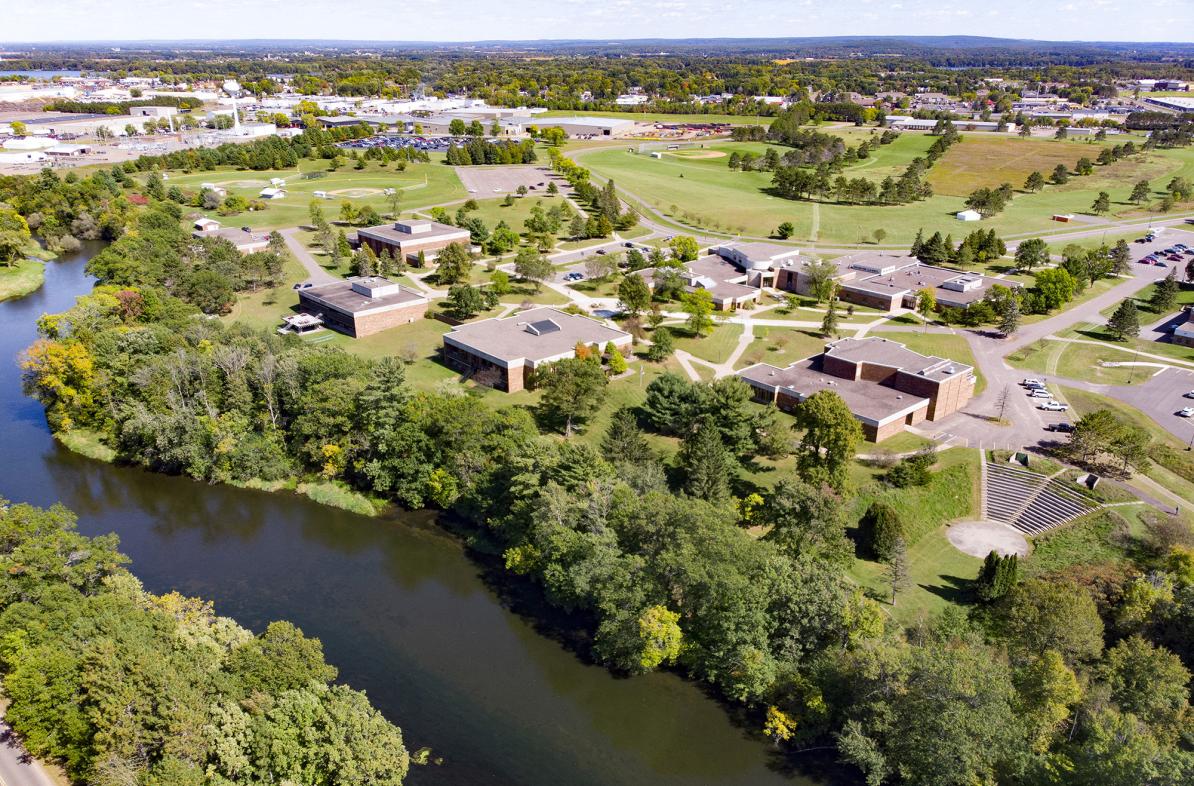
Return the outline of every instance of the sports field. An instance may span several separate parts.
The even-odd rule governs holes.
[[[1082,214],[1089,210],[1099,190],[1109,192],[1113,205],[1109,217],[1083,216],[1082,225],[1096,228],[1116,219],[1159,215],[1126,202],[1135,181],[1147,178],[1158,192],[1176,174],[1194,178],[1194,149],[1161,150],[1096,169],[1093,175],[1073,178],[1063,186],[1048,186],[1037,194],[1018,193],[1004,212],[977,225],[958,222],[953,215],[964,208],[965,195],[940,193],[928,200],[899,206],[858,206],[788,200],[770,195],[771,174],[766,172],[737,172],[729,169],[726,160],[670,156],[660,158],[629,152],[626,147],[608,147],[574,153],[578,161],[600,176],[612,177],[618,186],[642,204],[678,222],[715,231],[756,236],[768,236],[781,222],[790,221],[795,227],[794,240],[825,244],[865,242],[878,227],[887,231],[887,245],[910,243],[918,229],[954,234],[956,238],[980,226],[1007,237],[1078,229],[1077,224],[1060,225],[1050,219],[1056,213]],[[1007,159],[995,185],[1032,163],[1045,161],[1049,155],[1064,156],[1071,166],[1083,155],[1096,159],[1099,146],[1082,142],[1021,139],[1014,137],[980,139],[971,146],[969,134],[958,150],[973,150],[977,158],[1000,160],[1001,147]],[[879,179],[900,173],[911,159],[922,154],[933,141],[929,135],[906,133],[893,143],[878,149],[871,157],[842,171],[843,176]],[[704,148],[711,151],[762,153],[766,144],[722,142]],[[958,157],[942,177],[952,178],[959,184],[979,168]],[[865,133],[854,129],[831,129],[848,137]],[[1024,157],[1022,142],[1041,152]],[[1176,206],[1175,212],[1194,209],[1194,205]],[[1025,177],[1010,182],[1019,189]]]
[[[330,219],[337,218],[342,201],[348,200],[358,209],[367,205],[384,215],[390,211],[389,198],[382,193],[388,188],[399,189],[402,195],[400,209],[404,211],[467,198],[467,194],[453,168],[443,165],[441,156],[432,155],[432,163],[409,164],[403,172],[370,164],[365,170],[356,170],[349,164],[333,172],[327,172],[328,161],[301,160],[297,168],[287,170],[253,171],[228,168],[188,173],[168,171],[166,186],[179,186],[187,191],[197,190],[202,183],[211,183],[248,199],[257,199],[260,191],[274,178],[285,179],[286,197],[266,201],[265,211],[247,212],[232,216],[221,216],[215,211],[198,211],[229,226],[248,226],[258,230],[303,225],[308,222],[308,207],[316,191],[326,192],[329,198],[323,201],[324,214]],[[325,175],[308,179],[303,176],[320,172]]]

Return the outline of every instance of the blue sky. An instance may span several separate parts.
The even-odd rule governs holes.
[[[481,39],[691,37],[748,37],[909,34],[927,35],[966,34],[1056,40],[1194,40],[1194,0],[1003,0],[997,3],[952,3],[936,0],[572,0],[242,0],[14,0],[4,8],[0,39],[14,41],[210,38],[215,39],[282,38],[463,41]]]

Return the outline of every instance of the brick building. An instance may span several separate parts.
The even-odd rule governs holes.
[[[840,395],[862,426],[867,440],[878,442],[924,420],[934,421],[942,419],[962,408],[972,398],[976,379],[972,367],[943,358],[921,355],[899,343],[880,338],[841,339],[827,344],[823,353],[782,368],[760,363],[738,372],[739,376],[753,388],[756,401],[773,404],[789,412],[801,401],[820,390],[832,390]]]
[[[492,318],[458,326],[443,336],[442,357],[445,364],[467,376],[501,390],[514,393],[527,387],[527,373],[544,364],[575,356],[576,345],[583,344],[601,349],[609,342],[620,348],[630,346],[632,335],[590,318],[568,313],[551,307],[541,307],[503,318]]]
[[[403,258],[412,263],[417,263],[420,251],[428,261],[434,259],[438,251],[453,243],[461,244],[468,248],[472,240],[468,230],[423,219],[410,219],[379,226],[358,229],[357,234],[360,243],[369,247],[378,255],[388,249],[396,258]]]
[[[319,318],[324,326],[334,329],[356,338],[367,336],[399,325],[411,323],[423,317],[430,303],[424,295],[378,276],[352,278],[299,290],[299,311]]]

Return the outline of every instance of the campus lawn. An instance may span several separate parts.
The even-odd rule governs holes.
[[[986,388],[986,380],[978,369],[976,361],[968,343],[962,335],[952,334],[908,331],[910,332],[885,332],[876,336],[904,344],[911,350],[923,354],[946,358],[975,368],[976,383],[974,396],[978,396]]]
[[[1073,140],[1057,141],[1038,138],[1025,139],[996,134],[964,131],[962,141],[950,147],[930,171],[928,179],[935,192],[948,195],[965,197],[980,187],[994,188],[1006,182],[1019,189],[1033,171],[1041,172],[1046,178],[1059,163],[1072,170],[1080,158],[1087,157],[1095,161],[1104,146],[1113,146],[1116,142],[1109,140],[1103,143]]]
[[[169,171],[166,187],[177,185],[187,191],[197,191],[201,183],[209,182],[226,188],[229,194],[237,194],[253,200],[272,178],[286,179],[286,197],[266,201],[267,209],[222,217],[216,211],[188,210],[216,219],[226,226],[249,226],[255,229],[269,229],[303,225],[309,222],[309,205],[316,190],[329,192],[329,199],[320,201],[326,217],[333,221],[338,218],[341,202],[350,201],[357,210],[369,204],[382,216],[390,212],[389,200],[382,194],[385,188],[399,188],[402,194],[401,209],[405,211],[466,198],[467,194],[452,168],[444,165],[441,156],[433,154],[431,163],[408,164],[405,171],[398,172],[392,164],[384,169],[372,162],[360,171],[347,164],[334,172],[327,172],[328,161],[302,159],[295,169],[261,171],[239,170],[228,167],[188,173]],[[323,176],[307,179],[302,175],[323,172]]]
[[[1101,509],[1045,533],[1033,539],[1033,550],[1024,563],[1025,572],[1031,577],[1063,570],[1072,566],[1110,563],[1115,564],[1130,564],[1133,548],[1137,543],[1131,532],[1131,524],[1121,512],[1130,515],[1135,512],[1132,508]]]
[[[907,556],[912,583],[898,598],[896,607],[887,609],[899,621],[908,621],[923,613],[936,613],[951,603],[963,603],[968,597],[968,583],[976,577],[981,560],[964,554],[950,544],[945,535],[947,525],[956,521],[977,518],[979,509],[980,455],[977,450],[956,448],[941,452],[930,484],[919,488],[900,489],[884,486],[878,479],[879,470],[854,473],[863,478],[852,501],[850,519],[856,522],[872,502],[881,501],[893,507],[906,525],[909,543]],[[884,576],[886,566],[880,562],[858,558],[849,573],[852,578],[886,602],[890,602],[890,588]]]
[[[1065,378],[1109,385],[1127,385],[1134,380],[1138,382],[1146,378],[1155,369],[1139,368],[1133,372],[1132,367],[1106,367],[1101,364],[1106,361],[1117,362],[1131,361],[1131,356],[1119,350],[1089,345],[1055,341],[1040,340],[1005,357],[1010,366],[1034,372],[1045,377],[1061,376]]]
[[[668,326],[675,338],[675,349],[687,351],[698,358],[713,363],[724,363],[737,345],[738,340],[744,329],[741,324],[724,323],[714,327],[711,334],[698,338],[692,335],[683,324],[677,324]]]
[[[0,266],[0,301],[23,296],[35,291],[43,285],[45,264],[42,260],[26,259],[16,266]]]
[[[964,208],[965,196],[940,193],[925,201],[897,206],[859,206],[787,200],[768,194],[772,174],[764,172],[739,173],[728,169],[725,158],[685,158],[669,155],[659,159],[627,151],[626,147],[603,147],[576,152],[577,160],[599,176],[612,178],[629,197],[675,221],[729,233],[766,237],[783,221],[793,222],[796,240],[835,243],[869,243],[873,229],[882,228],[887,232],[886,245],[908,244],[918,231],[952,233],[955,240],[980,226],[1010,238],[1074,231],[1085,226],[1114,228],[1113,220],[1150,217],[1156,214],[1126,201],[1136,180],[1147,179],[1159,190],[1175,175],[1194,171],[1194,149],[1160,150],[1095,169],[1091,176],[1071,178],[1066,185],[1050,186],[1035,194],[1019,193],[1001,214],[983,221],[979,226],[960,224],[953,215]],[[988,145],[1003,145],[1009,157],[1017,156],[1017,143],[1053,146],[1073,164],[1082,156],[1097,157],[1097,144],[991,137],[973,147],[963,141],[954,156],[967,156],[966,150],[981,151],[985,159]],[[844,170],[843,175],[871,176],[924,145],[928,135],[905,133],[896,142],[878,149],[872,158]],[[1085,213],[1103,189],[1112,199],[1111,216],[1082,218],[1082,224],[1058,224],[1050,219],[1055,213]],[[731,149],[738,143],[710,144],[710,151]],[[1022,178],[1011,184],[1017,189],[1024,183]]]
[[[814,330],[771,326],[755,326],[753,330],[754,340],[744,352],[735,367],[739,369],[759,363],[764,363],[783,368],[796,361],[819,353],[824,350],[825,339]]]
[[[257,329],[274,330],[281,326],[282,317],[294,313],[298,302],[298,296],[292,285],[307,278],[306,269],[289,253],[284,254],[283,279],[277,286],[256,291],[238,293],[236,302],[229,314],[223,318],[228,322],[240,322]]]
[[[1134,356],[1136,352],[1147,353],[1189,363],[1194,362],[1194,349],[1164,341],[1157,341],[1140,338],[1126,338],[1118,341],[1108,330],[1105,324],[1086,323],[1072,327],[1058,334],[1060,337],[1105,342],[1111,351],[1120,350],[1121,360],[1137,360]],[[1154,358],[1140,357],[1140,362],[1153,362]]]
[[[1062,386],[1061,391],[1065,401],[1071,405],[1075,417],[1079,418],[1098,409],[1108,409],[1136,428],[1148,434],[1151,439],[1150,454],[1151,460],[1139,471],[1171,492],[1187,500],[1194,499],[1194,464],[1185,451],[1186,445],[1153,421],[1148,415],[1129,405],[1114,399],[1094,393]]]
[[[1158,286],[1154,282],[1138,292],[1133,296],[1138,308],[1142,313],[1142,324],[1148,321],[1147,316],[1151,314],[1154,319],[1159,319],[1167,314],[1158,311],[1153,307],[1151,300]],[[1178,312],[1185,306],[1194,305],[1194,288],[1182,288],[1177,291],[1174,307],[1166,313],[1172,314]],[[1100,312],[1105,317],[1110,317],[1119,306],[1118,302]],[[1178,269],[1178,276],[1179,282],[1184,276],[1184,266]]]

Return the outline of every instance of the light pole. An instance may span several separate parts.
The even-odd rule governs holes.
[[[1139,346],[1137,346],[1132,365],[1130,368],[1129,378],[1127,384],[1132,384],[1134,376],[1134,373],[1140,352],[1141,351]]]

